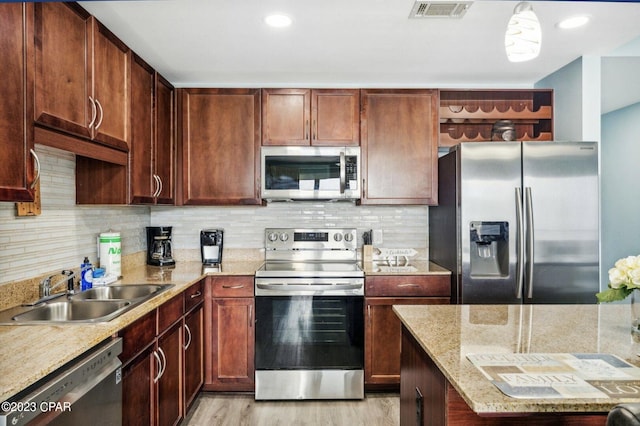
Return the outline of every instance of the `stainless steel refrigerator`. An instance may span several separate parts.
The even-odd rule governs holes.
[[[429,251],[431,260],[452,271],[452,303],[596,303],[595,293],[599,292],[599,173],[597,144],[592,142],[472,142],[459,144],[439,159],[439,206],[429,208]]]

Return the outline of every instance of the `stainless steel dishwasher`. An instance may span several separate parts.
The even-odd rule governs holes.
[[[122,425],[122,401],[121,362],[117,357],[122,351],[122,338],[116,338],[104,342],[49,375],[20,393],[1,404],[0,419],[0,426],[31,425]]]

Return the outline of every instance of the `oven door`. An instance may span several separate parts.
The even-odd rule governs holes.
[[[360,147],[312,147],[268,146],[262,148],[261,154],[262,172],[261,180],[262,184],[262,198],[268,200],[310,200],[319,199],[342,200],[360,199],[359,173],[360,167]]]
[[[360,296],[262,296],[255,299],[256,320],[255,327],[256,342],[255,353],[256,370],[362,370],[364,363],[364,321],[363,306],[364,298]]]

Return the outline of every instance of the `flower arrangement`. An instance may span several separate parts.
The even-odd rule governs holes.
[[[612,268],[608,272],[609,280],[608,289],[596,294],[598,302],[611,302],[625,299],[629,295],[636,289],[640,289],[640,255],[636,256],[630,256],[617,260]]]

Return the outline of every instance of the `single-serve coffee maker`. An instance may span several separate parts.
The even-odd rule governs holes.
[[[205,265],[219,265],[222,261],[223,239],[223,230],[219,229],[206,229],[200,231],[201,253],[202,263]]]
[[[155,226],[146,228],[147,234],[147,264],[154,266],[171,266],[175,265],[175,261],[172,257],[172,243],[171,239],[172,230],[172,226]]]

